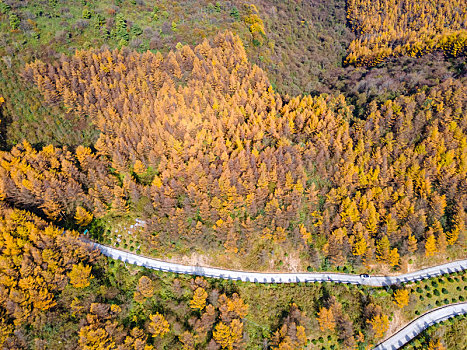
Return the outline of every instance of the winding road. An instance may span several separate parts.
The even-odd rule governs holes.
[[[263,283],[287,283],[310,282],[329,282],[353,284],[380,287],[420,280],[467,269],[467,259],[453,262],[395,276],[368,276],[338,273],[329,273],[325,272],[315,273],[270,273],[239,271],[197,266],[192,266],[167,262],[134,254],[96,243],[90,243],[96,248],[100,250],[103,255],[132,264],[162,271],[203,276],[207,277]],[[393,350],[401,347],[433,324],[461,314],[467,313],[467,303],[457,303],[431,310],[411,322],[392,336],[376,346],[375,350]]]
[[[316,272],[294,273],[271,273],[240,271],[198,266],[193,266],[167,262],[131,253],[96,243],[91,243],[105,255],[109,257],[133,264],[153,269],[170,272],[203,276],[207,277],[263,283],[287,283],[310,282],[329,282],[355,284],[379,287],[392,285],[420,280],[467,269],[467,260],[461,260],[416,271],[410,273],[393,276],[368,276],[339,273]]]
[[[429,327],[437,323],[457,315],[466,314],[467,312],[467,302],[462,303],[457,303],[434,309],[429,311],[412,321],[403,328],[384,341],[377,345],[373,350],[393,350],[398,349],[407,343]]]

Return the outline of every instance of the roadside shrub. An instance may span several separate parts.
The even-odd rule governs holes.
[[[141,35],[143,32],[143,30],[136,24],[135,24],[131,27],[131,31],[132,35],[137,36]]]
[[[240,18],[240,13],[238,9],[234,6],[231,11],[230,14],[231,18],[232,16],[237,22]]]
[[[449,304],[449,300],[448,299],[445,299],[443,300],[444,304],[447,304],[445,305]]]
[[[12,29],[14,30],[18,29],[20,24],[20,20],[18,16],[16,14],[12,13],[9,16],[9,22]]]
[[[73,27],[74,29],[82,31],[83,30],[89,26],[89,21],[85,19],[78,19],[73,25]]]
[[[128,42],[129,38],[129,34],[127,30],[127,24],[125,19],[123,15],[121,14],[117,14],[116,19],[116,34],[117,38],[125,41]]]
[[[82,14],[82,18],[85,19],[90,19],[91,17],[91,11],[89,9],[85,8],[84,10],[83,8]]]
[[[137,49],[142,45],[143,41],[139,38],[134,38],[130,40],[129,45],[130,48]]]
[[[10,10],[10,6],[2,1],[0,1],[0,13],[5,14],[9,12]]]

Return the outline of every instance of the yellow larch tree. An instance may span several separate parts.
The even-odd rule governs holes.
[[[397,248],[393,248],[390,252],[388,259],[388,262],[390,266],[394,267],[398,265],[399,265],[400,255]]]
[[[322,306],[318,314],[318,320],[320,327],[321,331],[323,331],[323,332],[327,330],[334,331],[336,324],[336,322],[332,311],[331,308],[328,309]]]
[[[93,214],[89,213],[87,210],[80,206],[79,205],[76,209],[75,219],[78,225],[82,226],[86,226],[91,222],[93,218]]]
[[[158,337],[162,337],[167,333],[168,333],[170,329],[170,325],[169,324],[162,314],[158,313],[157,313],[153,315],[150,315],[150,322],[148,326],[148,330],[152,335],[154,338]]]
[[[146,170],[146,166],[139,160],[136,160],[134,164],[133,170],[137,175],[141,175],[145,173],[147,169]]]
[[[446,350],[445,346],[441,343],[440,339],[435,340],[433,339],[429,341],[428,348],[427,350]]]
[[[229,325],[222,322],[218,323],[215,328],[213,332],[213,337],[216,342],[224,349],[232,350],[237,345],[240,343],[243,337],[243,324],[239,319],[234,319]]]
[[[381,314],[375,316],[369,320],[366,321],[371,324],[373,332],[374,332],[375,336],[376,339],[383,337],[389,326],[389,319],[387,315]]]
[[[145,298],[150,298],[153,296],[154,292],[154,286],[152,281],[149,277],[145,276],[143,276],[138,280],[138,284],[136,290],[134,294],[134,300],[141,303],[145,301],[147,299]]]
[[[194,292],[194,294],[192,300],[190,300],[190,307],[194,309],[198,309],[202,311],[206,305],[206,300],[208,296],[207,292],[201,287],[198,287]]]
[[[395,304],[400,308],[402,308],[408,305],[410,296],[410,294],[409,290],[405,289],[399,289],[395,291],[393,296],[394,300],[394,304]]]
[[[438,250],[437,249],[437,243],[434,234],[430,234],[426,240],[425,245],[425,254],[427,257],[432,256],[434,256]]]
[[[408,250],[412,253],[413,253],[418,249],[418,245],[416,237],[412,234],[411,233],[408,237]]]
[[[79,263],[79,264],[73,266],[72,270],[68,273],[68,276],[73,287],[78,288],[84,288],[89,286],[90,284],[90,280],[94,278],[91,273],[92,267],[88,265],[84,265],[83,263]]]

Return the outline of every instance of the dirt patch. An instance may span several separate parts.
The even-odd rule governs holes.
[[[392,321],[389,323],[389,327],[386,333],[385,338],[386,339],[393,335],[395,333],[408,323],[408,322],[404,317],[402,314],[401,310],[397,309],[398,310],[395,310],[392,317]]]
[[[369,270],[378,271],[371,274],[388,275],[394,274],[391,269],[387,264],[382,263],[379,263],[375,264],[369,264],[368,267]],[[396,272],[395,274],[399,274]]]
[[[179,263],[184,265],[201,266],[215,266],[215,262],[214,265],[211,258],[205,255],[197,254],[199,253],[194,252],[189,256],[175,257],[167,260],[170,262],[175,263]]]
[[[284,262],[283,269],[284,270],[288,272],[302,272],[302,266],[299,254],[297,251],[292,251],[288,256],[284,258]]]

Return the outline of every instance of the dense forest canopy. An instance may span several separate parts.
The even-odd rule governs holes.
[[[115,0],[32,0],[24,1],[0,0],[0,347],[7,349],[108,349],[131,350],[172,349],[368,349],[409,321],[434,307],[465,301],[466,272],[388,288],[311,283],[286,285],[243,283],[152,271],[103,257],[88,244],[90,239],[131,252],[198,265],[202,263],[236,269],[275,271],[327,270],[358,273],[397,273],[465,257],[467,197],[466,1],[344,0],[312,1],[288,0],[219,1]],[[410,348],[457,349],[467,335],[465,320],[431,330],[411,343]]]
[[[378,260],[392,266],[400,265],[400,257],[419,250],[429,256],[457,242],[465,231],[466,181],[466,150],[465,83],[453,80],[408,96],[369,105],[364,119],[355,118],[343,96],[331,96],[283,98],[273,90],[263,70],[248,62],[241,41],[230,33],[225,33],[192,49],[185,45],[165,56],[148,52],[141,54],[126,49],[80,51],[53,64],[37,61],[27,67],[25,76],[35,82],[48,104],[60,103],[77,114],[90,116],[101,131],[94,153],[88,148],[78,147],[75,153],[48,146],[37,152],[25,143],[2,155],[2,187],[7,201],[31,208],[39,208],[52,220],[75,216],[78,206],[99,219],[108,214],[122,215],[139,209],[149,224],[138,239],[143,252],[163,251],[168,242],[175,240],[190,248],[222,250],[232,254],[253,255],[272,244],[304,252],[313,260],[322,253],[335,265],[361,261],[369,265]]]
[[[363,65],[376,65],[388,57],[401,55],[420,56],[441,49],[446,55],[455,57],[464,53],[467,47],[467,29],[466,25],[467,17],[466,5],[464,0],[419,1],[401,0],[384,0],[380,1],[362,0],[347,0],[347,18],[352,29],[357,35],[356,39],[352,41],[349,47],[349,53],[345,60],[346,64]]]

